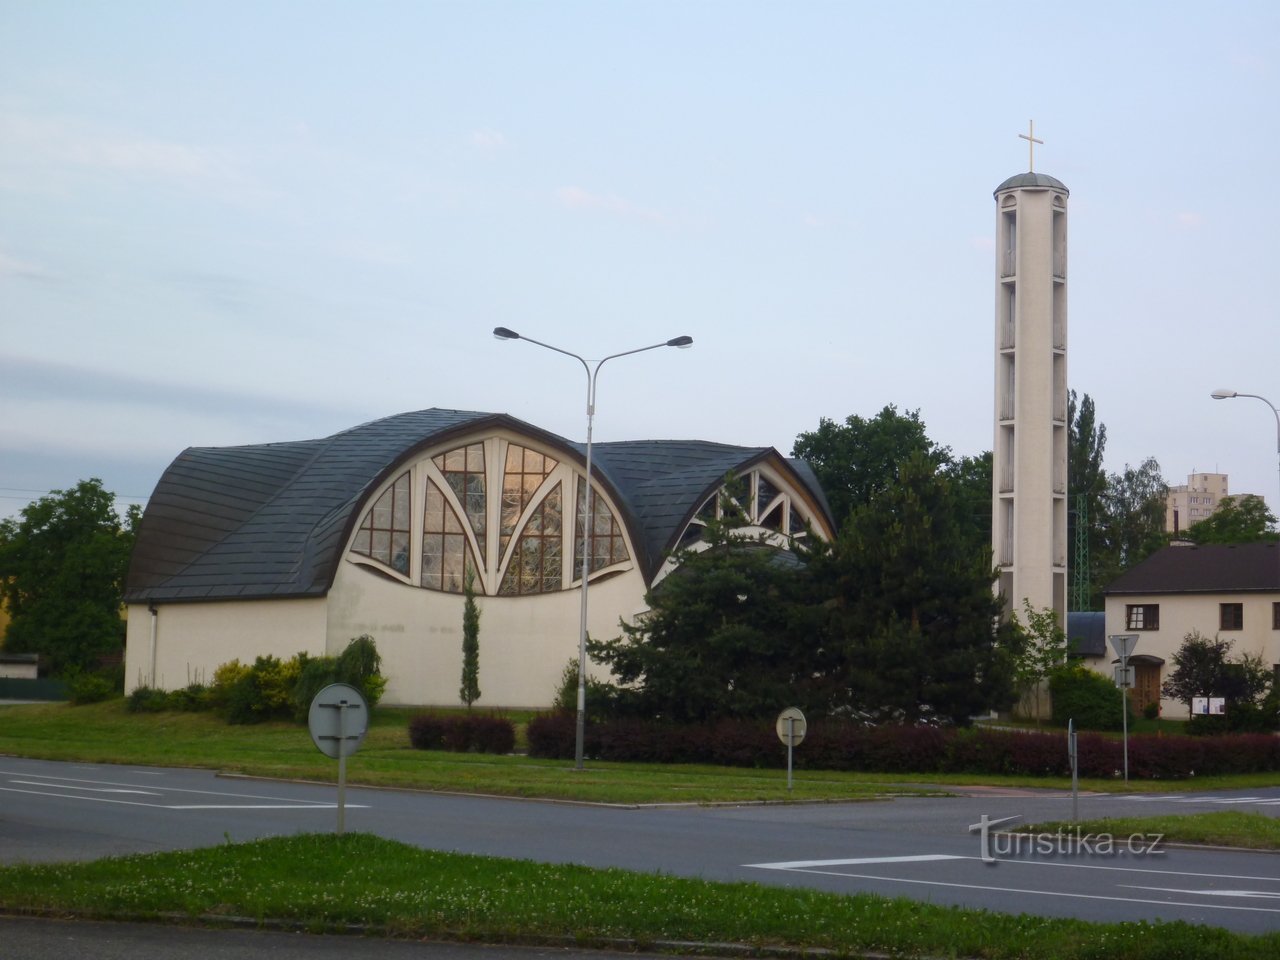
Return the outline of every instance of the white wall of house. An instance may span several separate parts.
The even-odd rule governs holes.
[[[1167,679],[1174,668],[1173,658],[1188,633],[1197,629],[1203,636],[1233,641],[1231,656],[1236,658],[1245,653],[1261,656],[1265,664],[1274,667],[1280,664],[1280,630],[1273,629],[1273,604],[1280,601],[1280,593],[1223,593],[1219,594],[1163,594],[1108,596],[1105,602],[1106,635],[1132,633],[1139,637],[1134,654],[1160,657],[1166,662],[1161,669],[1161,682]],[[1126,611],[1130,605],[1159,605],[1159,628],[1152,630],[1130,630],[1127,625]],[[1243,630],[1225,630],[1220,628],[1220,603],[1238,603],[1243,605]],[[1161,715],[1176,719],[1187,716],[1188,707],[1177,700],[1161,699]],[[1112,657],[1089,661],[1091,667],[1111,677],[1113,668]]]
[[[274,655],[285,660],[302,651],[316,656],[325,653],[326,623],[326,600],[316,599],[157,604],[154,618],[146,604],[129,604],[128,611],[125,681],[126,693],[141,685],[174,690],[194,682],[211,683],[216,667],[235,659],[251,664],[257,656]]]

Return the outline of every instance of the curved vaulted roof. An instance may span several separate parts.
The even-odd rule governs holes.
[[[357,426],[323,439],[233,447],[188,448],[167,468],[148,503],[132,558],[124,597],[129,603],[324,596],[331,588],[342,553],[369,495],[403,464],[452,438],[501,428],[534,438],[582,464],[586,448],[507,415],[435,408],[392,416]],[[795,487],[810,499],[811,510],[830,525],[830,511],[812,472],[801,461],[788,461],[770,447],[741,447],[698,441],[635,441],[593,444],[593,474],[618,505],[648,582],[690,519],[730,472],[742,472],[766,461],[794,478]]]

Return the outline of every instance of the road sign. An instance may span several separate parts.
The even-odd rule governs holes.
[[[1110,635],[1108,638],[1111,645],[1117,656],[1123,660],[1131,656],[1139,638],[1137,634],[1125,634],[1123,635]]]
[[[1116,686],[1127,689],[1135,686],[1135,667],[1123,667],[1116,666],[1114,669],[1113,678]]]
[[[325,755],[338,760],[337,833],[342,834],[345,828],[346,759],[358,750],[367,732],[369,710],[363,695],[351,685],[337,683],[325,687],[314,697],[309,710],[308,723],[313,742]]]
[[[779,714],[776,723],[777,735],[783,744],[789,746],[798,746],[804,741],[807,730],[807,722],[801,710],[795,707],[788,707]]]
[[[368,707],[360,691],[346,684],[337,683],[325,687],[315,696],[309,709],[308,724],[312,739],[319,750],[332,759],[338,759],[353,755],[360,747],[367,731],[368,723]]]

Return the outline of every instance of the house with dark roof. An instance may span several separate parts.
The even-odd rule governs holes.
[[[259,655],[334,654],[359,634],[373,635],[383,658],[387,703],[456,704],[461,672],[463,589],[470,577],[481,608],[480,680],[483,702],[502,706],[546,706],[554,696],[564,668],[577,654],[583,542],[587,543],[590,585],[589,632],[598,638],[618,635],[618,623],[645,611],[645,594],[673,569],[675,550],[697,547],[707,520],[730,508],[739,527],[784,549],[797,537],[834,535],[830,509],[809,465],[766,447],[745,447],[700,441],[634,441],[592,444],[592,515],[586,518],[585,447],[505,414],[431,408],[384,418],[321,439],[183,451],[164,472],[145,510],[127,578],[126,686],[148,685],[169,689],[211,679],[216,667],[233,659],[250,662]]]
[[[1181,542],[1158,551],[1114,580],[1104,591],[1106,634],[1135,634],[1138,638],[1132,662],[1135,669],[1134,707],[1140,710],[1148,703],[1161,701],[1161,712],[1176,715],[1187,708],[1177,701],[1160,700],[1160,687],[1172,666],[1172,656],[1193,629],[1208,637],[1216,636],[1233,641],[1232,655],[1255,654],[1280,672],[1280,546],[1273,542],[1226,545],[1197,545]],[[1090,663],[1110,676],[1114,663],[1109,649]]]

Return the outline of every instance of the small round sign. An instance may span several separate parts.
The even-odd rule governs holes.
[[[794,747],[800,745],[804,740],[807,730],[807,722],[801,710],[796,707],[790,707],[783,710],[779,715],[776,722],[777,735],[783,744]]]
[[[319,750],[331,759],[339,759],[353,755],[360,747],[367,731],[369,715],[367,703],[358,689],[346,684],[336,683],[323,688],[314,698],[309,709],[308,724],[312,739]]]

